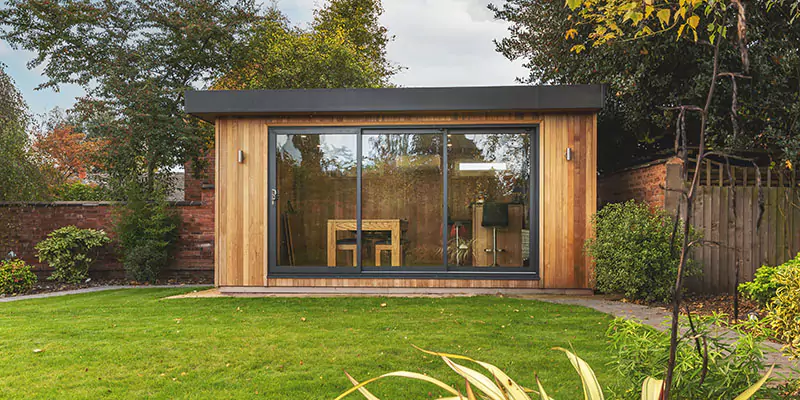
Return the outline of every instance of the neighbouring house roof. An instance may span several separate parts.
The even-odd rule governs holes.
[[[210,122],[220,116],[268,115],[302,113],[357,113],[455,111],[551,111],[560,110],[597,111],[604,107],[605,89],[603,85],[547,85],[541,86],[450,87],[429,88],[319,89],[216,91],[187,91],[185,95],[185,111]]]

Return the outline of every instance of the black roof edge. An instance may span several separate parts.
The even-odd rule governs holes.
[[[598,111],[604,107],[606,85],[556,85],[520,86],[464,87],[370,88],[326,89],[293,89],[283,90],[185,91],[185,111],[210,122],[220,116],[248,116],[289,114],[408,112],[451,111],[549,111],[557,110]]]

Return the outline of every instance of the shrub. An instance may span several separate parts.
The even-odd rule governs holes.
[[[24,293],[32,289],[37,280],[36,275],[31,271],[31,267],[21,260],[17,259],[5,260],[0,261],[0,293],[5,294],[11,294]]]
[[[180,221],[178,214],[170,210],[166,201],[145,201],[134,197],[116,212],[116,231],[122,251],[122,262],[126,271],[132,279],[139,281],[154,281],[162,269],[168,265],[170,255],[178,236],[178,225]]]
[[[110,200],[111,196],[110,192],[105,187],[98,185],[86,184],[78,182],[64,184],[54,189],[54,196],[56,200],[65,201],[103,201]]]
[[[41,262],[45,262],[55,270],[48,279],[71,283],[77,283],[87,278],[89,269],[95,259],[99,249],[111,241],[104,231],[92,229],[80,229],[74,226],[67,226],[48,233],[48,238],[38,243],[35,247],[37,251],[37,256]]]
[[[624,203],[610,204],[599,211],[592,220],[595,236],[586,242],[585,249],[595,262],[595,277],[597,290],[608,293],[621,293],[629,299],[651,301],[667,301],[671,298],[676,278],[682,243],[682,226],[678,227],[676,238],[672,240],[673,218],[663,210],[651,210],[648,205],[629,201]],[[686,265],[685,276],[694,275],[699,271],[694,260],[688,259]],[[691,240],[696,239],[698,235],[691,229]]]
[[[423,352],[439,357],[465,381],[466,391],[463,393],[455,387],[428,375],[415,372],[403,371],[391,372],[360,382],[345,372],[348,379],[354,386],[340,395],[334,400],[340,400],[357,391],[367,399],[379,399],[375,395],[368,391],[365,386],[380,379],[391,377],[397,377],[420,380],[437,386],[452,395],[448,399],[474,400],[478,399],[497,400],[529,400],[533,397],[527,393],[534,393],[535,397],[544,400],[553,400],[547,394],[540,380],[536,377],[536,390],[526,389],[517,383],[503,371],[491,364],[460,355],[428,351],[417,348]],[[580,378],[585,399],[589,400],[604,399],[603,390],[592,368],[582,359],[569,350],[557,347],[552,349],[564,352]],[[663,381],[652,377],[644,377],[637,388],[630,392],[632,398],[647,400],[660,400],[663,396]],[[763,385],[769,378],[772,372],[771,368],[766,374],[736,396],[737,400],[750,399]],[[481,372],[453,361],[464,360],[477,365],[488,372]],[[641,387],[641,396],[635,395]],[[696,398],[712,398],[710,395]]]
[[[671,397],[685,399],[731,399],[760,379],[760,372],[765,366],[764,348],[760,338],[735,326],[730,326],[739,334],[736,343],[725,337],[725,330],[716,327],[725,326],[723,315],[692,318],[698,341],[694,341],[687,319],[681,320],[681,329],[687,333],[678,345]],[[670,337],[637,321],[618,318],[610,324],[607,334],[614,351],[609,366],[622,378],[617,385],[610,388],[614,398],[627,399],[638,399],[637,391],[641,386],[643,380],[648,377],[663,378],[669,355]],[[708,358],[707,371],[703,377],[703,353],[705,348],[702,343],[707,344]]]
[[[753,281],[739,284],[738,289],[745,297],[758,303],[762,308],[766,307],[775,296],[779,285],[773,280],[780,267],[777,267],[764,265],[756,271]]]
[[[773,279],[777,286],[776,294],[769,305],[768,323],[778,339],[787,345],[783,348],[788,356],[795,358],[800,357],[800,254],[796,258],[780,266]]]

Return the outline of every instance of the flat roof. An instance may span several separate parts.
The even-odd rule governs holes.
[[[210,122],[220,116],[249,116],[287,114],[309,114],[456,111],[553,111],[558,110],[597,111],[603,108],[605,95],[603,85],[564,85],[520,86],[466,87],[372,88],[265,90],[205,91],[186,91],[185,96],[185,111]]]

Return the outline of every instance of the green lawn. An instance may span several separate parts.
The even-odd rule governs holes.
[[[549,394],[557,398],[582,398],[579,379],[563,353],[550,350],[554,346],[572,347],[594,367],[602,384],[611,383],[605,367],[609,354],[603,333],[611,317],[585,308],[509,298],[486,297],[429,299],[423,298],[221,298],[162,300],[163,297],[189,291],[185,289],[143,289],[112,291],[0,304],[0,398],[219,398],[332,399],[350,386],[342,371],[346,370],[359,380],[396,370],[425,372],[454,385],[464,385],[439,359],[419,353],[411,344],[425,348],[468,355],[501,367],[521,384],[532,388],[534,372],[538,373]],[[397,378],[371,385],[374,394],[386,399],[435,398],[443,393],[431,386]]]

